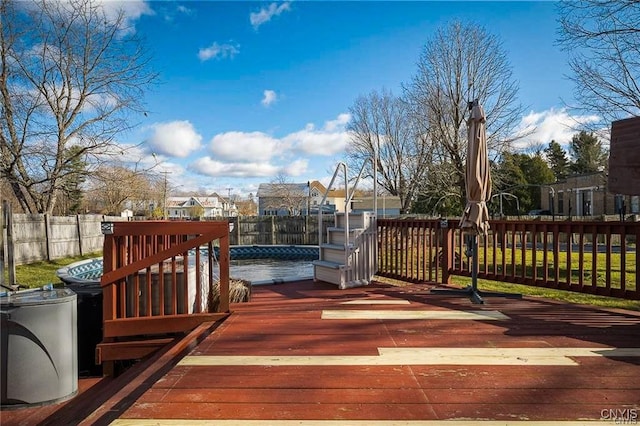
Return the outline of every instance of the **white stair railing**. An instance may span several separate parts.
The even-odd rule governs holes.
[[[351,203],[355,194],[356,189],[361,179],[368,161],[371,161],[374,169],[374,196],[373,201],[374,213],[374,217],[377,216],[377,177],[375,172],[376,166],[374,158],[370,158],[362,164],[351,191],[349,191],[348,166],[343,162],[339,162],[336,167],[335,171],[319,206],[318,215],[319,232],[318,241],[321,246],[323,242],[323,226],[322,228],[323,207],[341,169],[343,170],[345,191],[344,212],[344,261],[346,276],[346,280],[350,282],[364,280],[368,281],[375,273],[375,265],[377,265],[377,242],[375,238],[376,233],[376,229],[371,230],[370,224],[367,225],[364,233],[359,235],[350,244],[350,223],[349,216]],[[365,253],[360,252],[365,249]]]

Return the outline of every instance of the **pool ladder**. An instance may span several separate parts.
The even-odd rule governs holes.
[[[376,187],[374,183],[374,212],[351,213],[350,208],[352,199],[363,172],[366,162],[362,167],[353,187],[349,192],[348,182],[347,165],[340,161],[320,205],[323,206],[340,170],[343,169],[345,189],[345,201],[344,212],[334,212],[334,226],[327,229],[326,242],[322,232],[322,226],[319,227],[319,259],[313,262],[314,268],[314,280],[327,282],[335,284],[342,289],[366,285],[370,283],[377,271],[377,227],[375,210],[377,210]],[[319,219],[318,223],[322,225],[322,207],[318,213]]]

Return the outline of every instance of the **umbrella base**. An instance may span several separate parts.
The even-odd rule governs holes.
[[[445,294],[464,296],[469,297],[473,304],[484,304],[484,300],[483,297],[495,297],[518,298],[518,299],[523,298],[521,294],[514,293],[492,292],[486,292],[480,291],[470,285],[463,289],[437,288],[431,289],[429,293],[435,293],[440,295]]]

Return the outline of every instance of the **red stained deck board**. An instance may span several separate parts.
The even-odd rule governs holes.
[[[419,388],[418,382],[409,370],[404,371],[398,367],[398,373],[394,375],[387,374],[379,375],[373,371],[367,375],[352,375],[326,374],[318,367],[309,368],[302,370],[297,374],[279,374],[281,367],[274,367],[269,374],[240,374],[232,376],[215,374],[220,370],[205,367],[178,367],[183,369],[183,374],[177,375],[165,376],[165,380],[153,387],[193,389],[218,388],[222,389],[243,388],[322,389],[330,388],[334,389],[373,388],[389,389],[412,388]]]
[[[239,403],[147,403],[137,405],[127,410],[122,418],[205,419],[233,419],[248,420],[252,419],[271,420],[369,420],[388,419],[419,420],[438,419],[431,405],[423,403],[413,404],[349,404],[345,403],[335,404],[321,404],[317,403],[305,404],[291,403],[287,404],[275,403],[271,404]]]
[[[205,402],[217,404],[226,403],[248,403],[263,404],[272,403],[287,404],[291,403],[302,404],[410,404],[428,403],[428,400],[420,389],[378,389],[347,388],[338,390],[322,388],[289,389],[273,388],[241,388],[239,389],[154,389],[146,393],[138,402],[143,403],[162,402],[166,403]]]
[[[489,389],[484,388],[479,393],[477,389],[429,390],[425,393],[431,404],[463,404],[468,401],[472,401],[477,404],[494,404],[497,400],[502,404],[527,404],[533,402],[546,405],[567,404],[579,405],[584,404],[600,404],[604,402],[619,407],[630,403],[630,389],[593,390],[585,393],[583,389],[559,388],[552,391],[548,389],[520,388],[516,389],[512,388],[504,389],[497,388]]]
[[[479,404],[472,401],[456,404],[431,404],[438,419],[472,419],[517,420],[528,420],[532,421],[553,420],[559,421],[564,420],[600,420],[602,408],[609,408],[608,402],[604,401],[594,404],[544,404],[533,400],[528,403],[516,404],[505,404],[498,402],[491,404]]]

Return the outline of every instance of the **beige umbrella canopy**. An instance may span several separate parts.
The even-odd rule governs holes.
[[[477,287],[478,265],[478,235],[487,235],[489,228],[489,215],[486,203],[491,195],[491,182],[486,135],[485,117],[483,109],[476,100],[468,104],[471,112],[468,122],[468,146],[465,178],[467,203],[460,224],[462,231],[467,233],[467,244],[470,248],[470,254],[472,258],[471,285],[462,290],[450,289],[431,289],[435,293],[461,294],[468,295],[473,303],[484,304],[483,294],[494,296],[521,297],[521,295],[506,293],[486,293],[478,291]]]
[[[491,181],[486,136],[485,113],[476,99],[471,105],[471,113],[468,123],[468,146],[466,164],[466,193],[467,203],[460,224],[462,229],[469,233],[486,235],[489,228],[489,215],[486,203],[491,195]]]

